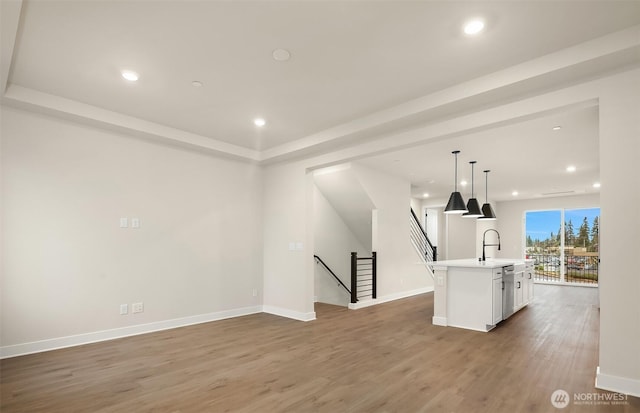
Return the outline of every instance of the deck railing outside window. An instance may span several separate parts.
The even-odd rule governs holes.
[[[534,272],[536,281],[551,282],[561,282],[598,285],[599,265],[599,257],[598,253],[586,253],[582,255],[577,255],[565,254],[561,264],[561,259],[560,255],[551,253],[527,253],[527,258],[534,259]]]

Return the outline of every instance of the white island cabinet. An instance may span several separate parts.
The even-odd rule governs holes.
[[[524,295],[524,301],[523,305],[527,305],[529,303],[533,300],[534,292],[534,260],[529,259],[525,261],[524,286],[525,286]]]
[[[503,318],[503,314],[510,314],[524,307],[532,299],[533,285],[525,284],[528,280],[528,274],[524,269],[526,260],[493,260],[481,262],[476,259],[441,261],[432,263],[435,278],[434,297],[434,309],[433,324],[437,325],[457,327],[486,332],[494,328]],[[507,284],[512,287],[515,300],[511,300],[509,304],[505,304],[504,297],[503,268],[508,266],[515,266],[522,269],[518,275],[518,281]],[[513,305],[513,308],[503,308],[503,305]]]

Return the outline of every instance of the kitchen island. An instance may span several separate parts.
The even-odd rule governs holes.
[[[432,263],[435,281],[434,294],[434,314],[432,322],[436,325],[457,327],[486,332],[492,330],[501,321],[528,304],[533,299],[533,260],[515,259],[494,259],[483,261],[476,259],[463,259],[459,260],[440,261]]]

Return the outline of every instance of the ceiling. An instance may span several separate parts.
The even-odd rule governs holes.
[[[385,134],[414,127],[531,91],[640,62],[640,1],[514,1],[510,2],[396,1],[58,1],[2,0],[2,71],[3,103],[81,120],[257,162],[276,161],[374,141]],[[482,169],[490,168],[490,198],[507,199],[516,188],[524,196],[566,191],[587,191],[598,177],[597,108],[593,106],[551,113],[547,117],[504,125],[487,131],[361,160],[370,165],[407,178],[413,183],[416,196],[428,191],[436,197],[451,190],[453,165],[452,149],[461,149],[460,173],[466,176],[471,157],[479,161],[475,177],[482,180]],[[486,21],[486,30],[476,38],[464,35],[460,28],[467,19],[478,16]],[[567,163],[575,163],[578,170],[574,175],[553,175],[553,185],[540,184],[554,171],[563,172]],[[122,79],[121,70],[135,70],[141,77],[133,84]],[[276,61],[271,54],[281,47],[292,54],[288,61]],[[260,128],[252,124],[255,117],[265,118],[266,125]],[[549,129],[556,124],[564,126],[557,134]],[[192,81],[202,82],[202,87],[192,87]]]
[[[490,201],[497,201],[595,193],[600,191],[592,186],[599,178],[598,106],[580,108],[479,132],[367,158],[359,161],[364,164],[404,178],[412,183],[412,196],[423,199],[427,193],[429,202],[444,205],[454,188],[455,160],[452,150],[460,150],[458,157],[458,189],[466,200],[471,196],[472,172],[469,161],[478,161],[474,166],[475,196],[482,205],[488,192]],[[567,172],[567,166],[575,166],[575,172]],[[484,169],[490,171],[487,175],[483,174]],[[459,185],[466,180],[467,186]],[[562,129],[554,130],[558,125]],[[519,192],[515,197],[513,191]]]

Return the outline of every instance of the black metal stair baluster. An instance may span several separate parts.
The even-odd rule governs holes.
[[[351,303],[357,303],[358,300],[357,295],[357,252],[351,252]]]

